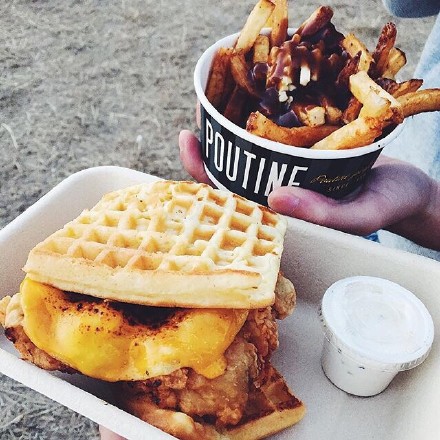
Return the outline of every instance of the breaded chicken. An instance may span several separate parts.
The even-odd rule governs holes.
[[[208,418],[221,426],[237,424],[241,418],[248,400],[250,385],[258,375],[259,371],[255,347],[239,335],[224,354],[227,360],[227,367],[225,373],[214,379],[208,379],[191,369],[185,368],[176,371],[170,375],[157,377],[146,381],[122,382],[118,385],[123,389],[118,391],[117,395],[135,394],[149,400],[159,408],[177,410],[196,418]]]
[[[51,356],[44,351],[35,346],[26,334],[22,326],[22,322],[24,317],[20,302],[20,294],[16,293],[12,298],[8,296],[3,298],[0,302],[0,322],[5,329],[5,336],[12,341],[19,352],[22,359],[26,360],[45,370],[52,371],[56,370],[69,373],[75,373],[76,371]]]

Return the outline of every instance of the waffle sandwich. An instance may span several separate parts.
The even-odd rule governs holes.
[[[283,378],[270,363],[271,354],[278,346],[277,320],[292,313],[295,301],[295,291],[291,282],[279,273],[286,224],[283,218],[266,208],[230,193],[215,190],[206,185],[190,182],[160,181],[126,188],[106,195],[92,208],[85,211],[31,250],[24,268],[26,275],[17,294],[0,301],[0,319],[7,337],[14,342],[22,357],[45,369],[80,373],[109,382],[114,389],[117,405],[180,439],[260,439],[293,425],[304,416],[305,406],[290,391]]]

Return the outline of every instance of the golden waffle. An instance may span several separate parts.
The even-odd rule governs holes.
[[[192,307],[259,308],[273,303],[275,285],[279,269],[286,224],[284,219],[269,209],[231,193],[212,189],[207,185],[190,182],[160,181],[150,184],[138,185],[107,194],[92,209],[83,211],[77,218],[36,246],[30,253],[24,269],[30,278],[62,289],[120,301],[151,305]]]
[[[304,417],[306,410],[304,403],[297,398],[291,391],[281,374],[269,363],[265,366],[265,379],[260,388],[253,390],[250,394],[245,414],[237,426],[228,428],[226,438],[229,440],[257,440],[266,438],[291,426],[297,423]]]

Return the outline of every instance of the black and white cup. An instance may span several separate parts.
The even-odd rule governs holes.
[[[228,190],[261,204],[267,205],[267,197],[272,190],[281,186],[297,186],[315,191],[334,198],[341,198],[352,192],[361,185],[384,147],[394,139],[400,131],[400,125],[386,136],[367,146],[344,150],[315,150],[286,145],[256,136],[228,120],[214,108],[205,95],[205,90],[212,61],[215,54],[220,47],[232,47],[239,35],[238,33],[219,40],[205,51],[196,64],[194,75],[194,83],[201,110],[201,139],[202,155],[206,172],[213,183],[219,188]]]

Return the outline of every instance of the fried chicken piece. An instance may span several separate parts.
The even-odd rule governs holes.
[[[278,348],[279,343],[278,338],[278,329],[276,319],[283,319],[292,313],[295,306],[296,298],[296,294],[293,284],[279,272],[275,290],[275,302],[273,306],[261,309],[250,310],[248,317],[244,325],[242,330],[246,339],[256,346],[259,359],[263,364],[266,359],[269,359],[274,350]]]
[[[188,368],[178,370],[169,375],[157,377],[146,381],[128,382],[122,383],[123,390],[117,393],[119,395],[132,394],[143,395],[145,399],[150,401],[162,409],[171,409],[181,411],[196,418],[209,418],[215,421],[219,426],[234,425],[240,421],[247,402],[250,385],[257,377],[259,373],[259,367],[255,346],[245,340],[243,336],[238,335],[225,353],[227,364],[225,373],[214,379],[209,379]]]
[[[37,347],[33,343],[26,334],[22,326],[22,323],[24,318],[23,311],[20,304],[20,294],[16,294],[12,298],[8,296],[3,298],[0,302],[0,324],[5,327],[5,336],[14,343],[14,345],[19,352],[22,359],[29,361],[41,368],[51,371],[57,370],[68,373],[75,373],[76,371],[51,356]]]
[[[7,310],[7,308],[11,300],[11,298],[10,296],[6,296],[0,300],[0,325],[4,327],[5,325]]]
[[[224,374],[214,379],[208,379],[190,370],[186,387],[179,392],[179,407],[184,413],[194,416],[212,416],[218,426],[235,425],[240,421],[246,406],[251,383],[257,378],[260,370],[255,346],[239,335],[225,353],[227,367]]]
[[[256,348],[258,356],[260,362],[263,363],[266,358],[270,358],[271,353],[279,346],[278,335],[278,330],[273,311],[271,307],[266,307],[268,308],[250,310],[248,317],[241,331],[243,332],[245,339],[252,343]]]
[[[284,277],[280,270],[278,275],[277,282],[275,288],[275,302],[273,305],[273,311],[276,319],[283,319],[292,314],[296,304],[296,292],[293,283],[288,279]]]
[[[77,372],[77,371],[54,358],[42,350],[35,346],[33,342],[28,337],[24,331],[23,327],[21,326],[10,327],[5,329],[5,334],[7,338],[13,342],[16,349],[20,352],[21,358],[32,363],[37,366],[46,370],[51,371],[57,370],[63,372],[72,374]]]

